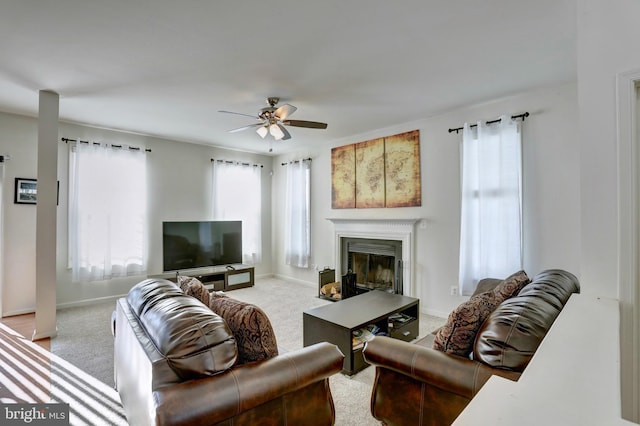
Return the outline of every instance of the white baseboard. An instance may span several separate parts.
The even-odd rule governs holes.
[[[106,302],[113,301],[115,310],[115,303],[118,299],[122,297],[126,297],[126,293],[121,295],[108,296],[104,297],[84,300],[59,304],[55,305],[57,309],[69,308],[74,307],[87,306]]]
[[[31,314],[35,313],[35,307],[30,307],[32,308],[28,308],[19,310],[5,311],[2,313],[2,317],[8,317],[27,314]]]
[[[442,318],[448,318],[450,312],[446,312],[430,309],[420,309],[421,313],[428,315],[437,317]]]
[[[318,284],[304,280],[302,280],[283,275],[277,274],[275,274],[271,275],[275,278],[281,279],[298,283],[306,285],[312,287],[317,287]]]

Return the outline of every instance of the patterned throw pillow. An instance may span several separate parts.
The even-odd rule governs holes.
[[[216,297],[211,299],[210,309],[219,315],[226,321],[236,340],[238,349],[238,364],[268,359],[278,355],[276,338],[269,320],[265,313],[257,306],[228,297]]]
[[[191,282],[192,279],[196,279],[194,277],[177,275],[177,279],[176,281],[179,288],[184,292],[188,287]]]
[[[496,307],[505,300],[516,295],[530,281],[524,271],[518,271],[507,278],[490,291],[476,295],[460,305],[450,313],[446,324],[436,333],[433,348],[447,353],[464,357],[469,357],[477,333],[481,325]]]
[[[495,287],[493,291],[497,296],[502,297],[501,303],[505,300],[515,296],[520,292],[524,286],[530,282],[530,279],[525,272],[522,270],[513,274],[504,280],[499,284]]]
[[[476,334],[482,323],[498,305],[496,298],[492,292],[487,292],[472,297],[467,301],[463,303],[451,312],[445,325],[441,327],[435,337],[433,348],[444,352],[450,354],[466,357],[471,353],[473,343]]]
[[[209,293],[210,295],[210,303],[211,305],[211,301],[215,298],[227,297],[227,295],[222,291],[213,291]]]
[[[183,292],[187,295],[194,297],[200,301],[207,306],[211,305],[210,304],[210,295],[208,290],[198,279],[194,277],[184,276],[178,276],[177,281],[178,285]]]

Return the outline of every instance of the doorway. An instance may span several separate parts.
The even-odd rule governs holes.
[[[640,139],[640,70],[617,75],[617,80],[618,180],[618,189],[619,227],[618,231],[619,251],[619,290],[620,312],[620,376],[622,408],[622,417],[633,422],[640,422],[640,316],[638,312],[640,308],[640,192]]]

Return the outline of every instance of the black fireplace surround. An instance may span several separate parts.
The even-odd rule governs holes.
[[[343,297],[347,297],[372,290],[382,290],[390,293],[403,294],[402,245],[402,241],[390,240],[355,238],[341,238],[342,274]]]

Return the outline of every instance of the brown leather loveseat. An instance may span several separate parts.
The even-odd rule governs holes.
[[[335,414],[328,378],[342,369],[343,356],[334,344],[322,343],[284,354],[273,354],[261,360],[239,363],[238,342],[226,321],[198,299],[187,294],[171,281],[148,279],[134,286],[127,296],[118,300],[114,317],[114,370],[116,384],[128,421],[132,425],[257,425],[311,424],[328,425],[334,424]],[[240,306],[236,310],[254,315],[257,311],[249,306]],[[261,336],[249,336],[260,344]]]
[[[367,344],[364,350],[365,360],[376,367],[376,372],[371,401],[371,413],[385,425],[450,425],[464,409],[489,378],[493,374],[517,381],[555,320],[572,294],[579,292],[579,283],[575,276],[563,270],[547,270],[539,274],[521,289],[518,294],[505,300],[497,306],[481,324],[472,344],[472,354],[468,357],[453,355],[431,348],[432,336],[428,336],[414,344],[385,337],[376,337]]]

